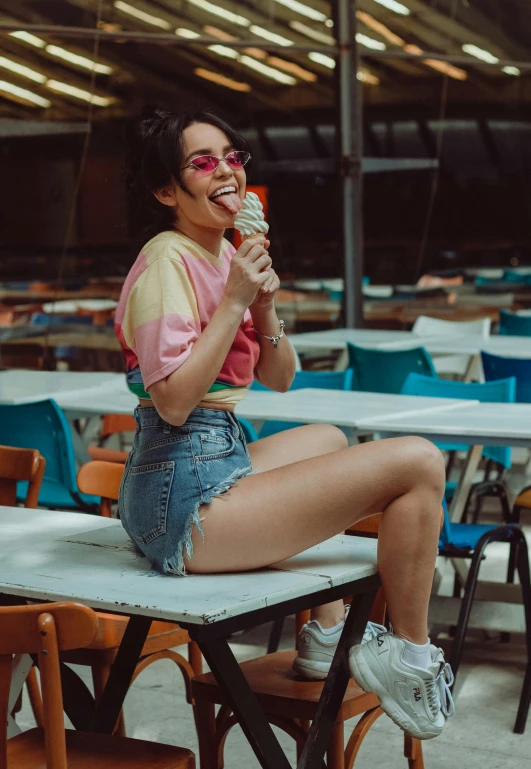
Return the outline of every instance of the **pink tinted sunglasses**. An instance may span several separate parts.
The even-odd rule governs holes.
[[[223,159],[231,168],[236,169],[242,168],[251,158],[250,153],[243,151],[234,151],[223,157],[219,157],[211,155],[203,155],[192,159],[188,165],[179,170],[191,167],[198,171],[209,172],[213,172],[218,168],[219,164]]]

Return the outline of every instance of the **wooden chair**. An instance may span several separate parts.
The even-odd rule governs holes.
[[[29,482],[24,503],[25,508],[35,509],[38,504],[38,499],[45,470],[46,460],[37,450],[0,446],[0,505],[17,506],[17,483],[21,481]],[[42,708],[35,669],[31,668],[26,679],[26,683],[35,718],[38,724],[42,726]],[[17,703],[15,711],[21,704]]]
[[[297,653],[293,652],[278,652],[242,663],[241,667],[249,684],[269,718],[270,722],[283,730],[296,741],[299,756],[304,744],[310,724],[316,713],[324,682],[302,680],[292,670],[292,663]],[[348,686],[327,750],[327,769],[352,769],[362,743],[372,725],[383,713],[376,695],[366,693],[351,679]],[[196,710],[196,723],[198,732],[201,769],[222,769],[224,744],[230,729],[238,722],[226,703],[225,698],[213,675],[209,673],[198,677],[191,683]],[[404,754],[408,761],[409,769],[424,769],[421,742],[405,734]],[[377,515],[363,521],[348,532],[365,536],[377,536],[381,516]],[[380,589],[371,614],[371,621],[381,624],[385,617],[385,599]],[[344,743],[344,722],[361,714],[360,719],[345,748]],[[309,612],[301,612],[297,617],[297,637],[302,625],[309,619]],[[215,704],[222,706],[215,716]]]
[[[183,676],[186,688],[187,701],[192,704],[191,684],[192,678],[202,672],[202,655],[196,643],[191,641],[187,632],[175,624],[153,620],[150,631],[134,674],[133,680],[149,665],[158,660],[169,659],[177,665]],[[128,622],[128,617],[109,614],[98,614],[99,623],[95,636],[81,649],[72,648],[62,654],[62,659],[68,663],[86,665],[91,668],[96,699],[101,696]],[[77,477],[79,488],[84,493],[101,496],[101,515],[111,518],[111,503],[118,498],[119,488],[124,469],[123,465],[109,462],[93,461],[82,466]],[[173,649],[184,644],[188,644],[188,660]],[[118,724],[117,733],[125,734],[122,716]]]
[[[17,506],[17,482],[24,481],[28,482],[28,487],[24,504],[26,508],[36,508],[39,494],[45,469],[46,461],[38,450],[16,448],[5,446],[0,446],[0,505],[9,506]]]
[[[194,755],[187,749],[147,741],[113,737],[109,735],[71,730],[65,730],[59,660],[59,653],[89,645],[97,632],[98,617],[91,609],[75,602],[0,608],[0,767],[62,769],[68,766],[78,769],[108,769],[195,769]],[[6,727],[12,670],[12,654],[36,654],[38,658],[43,698],[43,726],[26,731],[8,740]]]

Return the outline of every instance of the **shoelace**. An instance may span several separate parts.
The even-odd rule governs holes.
[[[430,708],[435,715],[439,707],[446,718],[451,718],[455,713],[455,707],[454,702],[450,688],[454,682],[454,676],[449,663],[445,663],[441,662],[441,667],[433,682],[427,683],[427,695]]]
[[[363,641],[367,642],[375,638],[383,633],[387,633],[387,628],[384,626],[376,623],[368,622],[363,636]]]

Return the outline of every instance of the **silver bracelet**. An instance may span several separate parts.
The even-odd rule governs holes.
[[[253,326],[255,333],[271,341],[276,349],[279,341],[283,336],[284,338],[284,333],[285,323],[283,320],[279,320],[280,327],[280,331],[278,335],[274,336],[269,336],[257,331]]]

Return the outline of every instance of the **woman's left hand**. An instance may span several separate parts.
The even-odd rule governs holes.
[[[274,305],[275,296],[280,286],[280,281],[275,271],[271,268],[269,270],[270,276],[266,283],[262,286],[258,292],[255,300],[250,307],[251,312],[254,309],[261,310],[266,309]]]

